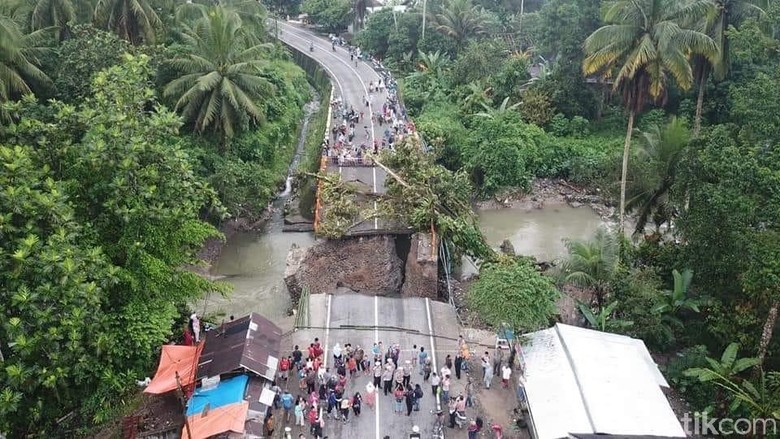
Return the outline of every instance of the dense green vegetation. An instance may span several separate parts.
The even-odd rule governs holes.
[[[279,188],[293,155],[303,106],[310,94],[306,76],[284,49],[274,46],[264,31],[264,9],[255,2],[189,3],[179,7],[165,0],[57,0],[0,2],[0,286],[0,433],[13,437],[76,437],[122,412],[126,393],[135,391],[135,380],[151,374],[160,345],[180,336],[188,305],[209,291],[227,291],[227,286],[210,282],[189,270],[206,238],[220,236],[214,225],[227,217],[257,219]]]
[[[426,18],[417,6],[399,14],[385,9],[368,17],[367,27],[356,36],[357,44],[380,59],[398,75],[406,108],[435,154],[435,161],[458,175],[467,175],[474,196],[483,197],[518,187],[526,189],[535,177],[557,177],[598,190],[618,205],[619,230],[629,214],[635,227],[632,241],[602,230],[589,242],[568,242],[569,253],[550,273],[563,291],[579,291],[583,322],[595,328],[642,337],[654,350],[672,355],[666,374],[696,410],[716,410],[720,416],[776,416],[780,411],[777,370],[780,365],[780,344],[774,335],[780,299],[780,155],[780,104],[780,2],[773,0],[551,0],[527,3],[522,17],[517,2],[483,2],[472,0],[428,1]],[[513,322],[524,330],[545,325],[545,305],[552,300],[542,282],[517,261],[478,251],[485,243],[478,238],[460,243],[462,252],[480,254],[488,262],[471,291],[470,303],[492,323]],[[411,187],[429,201],[443,195]],[[432,219],[433,208],[415,218]],[[518,299],[530,305],[517,307]]]
[[[406,12],[380,11],[370,16],[355,42],[396,71],[406,107],[434,154],[424,154],[413,138],[378,159],[392,173],[380,209],[419,230],[435,229],[443,240],[485,264],[468,302],[494,325],[505,322],[525,331],[546,325],[552,317],[557,292],[577,292],[585,325],[642,338],[652,349],[669,357],[667,376],[694,408],[734,417],[765,417],[780,414],[780,343],[774,335],[780,303],[780,99],[780,1],[774,0],[587,0],[507,1],[444,0],[427,2],[428,16],[414,6]],[[184,270],[206,238],[219,235],[213,224],[228,215],[253,219],[272,197],[293,152],[296,129],[309,90],[303,73],[282,49],[268,44],[261,4],[231,0],[181,5],[165,0],[19,0],[0,2],[0,295],[3,307],[0,317],[0,431],[12,437],[76,436],[120,412],[122,397],[136,378],[148,375],[157,348],[179,330],[187,303],[208,291],[225,289]],[[568,255],[545,275],[525,259],[499,256],[486,245],[470,206],[475,198],[523,188],[539,177],[556,177],[598,190],[619,205],[620,230],[626,213],[636,218],[634,241],[604,230],[586,242],[568,242]],[[290,1],[273,5],[282,13],[305,11],[323,31],[340,30],[365,8],[365,2]],[[356,215],[353,206],[344,204],[345,217]]]

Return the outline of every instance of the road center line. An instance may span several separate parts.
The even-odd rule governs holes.
[[[326,55],[334,58],[345,66],[354,73],[364,92],[364,95],[368,100],[369,96],[368,89],[359,72],[339,56],[335,55],[319,44],[316,44]],[[305,40],[306,39],[300,36],[301,32],[307,35],[314,46],[316,41],[321,42],[322,38],[312,34],[307,31],[287,23],[283,23],[283,26],[288,27],[288,34],[301,40]],[[371,139],[372,146],[375,141],[375,130],[373,118],[371,118],[372,113],[373,115],[371,102],[369,101],[368,109],[369,109],[368,115],[369,117],[371,128]],[[293,29],[298,32],[298,35],[294,32],[289,33],[289,29]],[[378,74],[372,69],[370,70],[375,74]],[[324,67],[324,63],[321,63]]]
[[[375,435],[376,439],[380,439],[379,418],[379,390],[378,387],[375,391]],[[379,342],[378,315],[378,296],[374,296],[374,311],[375,315],[374,320],[374,342],[377,343]],[[371,375],[373,380],[373,373],[372,375]],[[384,367],[384,364],[381,365]]]
[[[425,298],[426,311],[428,327],[429,336],[429,340],[431,347],[432,366],[434,371],[438,370],[437,368],[437,364],[433,332],[432,321],[430,306],[430,302],[429,298]],[[440,400],[436,397],[436,409],[441,410]]]
[[[328,357],[329,341],[329,337],[331,321],[331,310],[332,300],[333,294],[328,295],[327,305],[326,324],[324,346],[325,344],[324,353],[323,365],[327,368]]]

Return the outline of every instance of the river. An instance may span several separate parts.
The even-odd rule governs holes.
[[[256,311],[273,320],[285,316],[290,308],[291,300],[283,279],[288,251],[293,243],[303,247],[308,247],[314,243],[315,239],[312,233],[286,233],[282,231],[283,223],[283,206],[290,194],[292,180],[302,156],[309,124],[312,117],[319,109],[320,95],[313,91],[312,101],[306,104],[303,123],[296,151],[289,170],[284,189],[272,204],[272,213],[262,230],[236,233],[229,238],[223,247],[219,257],[212,266],[211,275],[216,279],[230,283],[234,288],[227,298],[217,294],[211,294],[198,304],[196,310],[205,316],[242,316],[251,311]]]
[[[564,239],[588,240],[604,222],[590,207],[575,208],[566,204],[554,205],[547,204],[543,209],[512,208],[482,209],[478,212],[480,227],[488,242],[496,250],[505,239],[509,239],[518,255],[534,256],[541,261],[552,261],[566,253]],[[462,276],[476,273],[475,267],[465,259],[462,265]]]
[[[233,290],[226,298],[216,294],[210,295],[197,305],[196,310],[204,316],[241,316],[250,311],[258,311],[274,321],[286,315],[291,305],[290,297],[283,279],[288,251],[293,243],[303,248],[310,246],[316,241],[312,233],[288,233],[282,231],[283,220],[282,215],[283,206],[290,193],[291,182],[301,158],[310,119],[319,107],[319,97],[315,96],[312,102],[306,105],[303,125],[295,156],[291,164],[285,188],[272,204],[272,214],[262,230],[237,233],[231,236],[224,245],[217,261],[213,264],[211,273],[215,278],[232,284]],[[490,245],[497,248],[505,238],[511,241],[517,254],[535,256],[538,260],[549,261],[565,254],[564,239],[584,240],[589,238],[604,222],[592,209],[585,207],[575,208],[562,203],[561,205],[547,205],[542,209],[509,208],[491,209],[482,209],[478,212],[481,229]],[[465,259],[462,265],[462,274],[467,275],[477,270]]]
[[[228,298],[216,296],[209,297],[202,305],[201,311],[209,314],[242,315],[251,310],[259,311],[264,315],[274,320],[285,315],[290,307],[290,298],[283,280],[287,252],[292,244],[304,247],[312,245],[315,239],[311,233],[282,233],[281,209],[277,209],[263,231],[237,234],[231,237],[225,245],[212,273],[233,285],[234,289]],[[587,240],[604,222],[594,211],[586,207],[574,208],[567,205],[548,205],[542,209],[523,209],[509,208],[480,210],[479,215],[481,228],[491,246],[497,248],[504,239],[509,239],[518,254],[535,256],[539,260],[549,261],[565,254],[564,239]],[[462,274],[467,275],[476,271],[468,261],[463,261]]]

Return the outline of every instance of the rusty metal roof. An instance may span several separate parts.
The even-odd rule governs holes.
[[[233,321],[225,323],[207,333],[204,341],[205,345],[201,355],[198,367],[198,379],[242,371],[247,371],[270,380],[274,380],[278,366],[282,333],[281,329],[258,313],[252,313]]]

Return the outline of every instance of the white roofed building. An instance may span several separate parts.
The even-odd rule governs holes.
[[[525,335],[522,351],[522,359],[525,369],[525,388],[534,436],[539,439],[553,439],[584,435],[682,437],[686,435],[661,388],[669,386],[642,341],[625,336],[560,324],[552,328]]]

